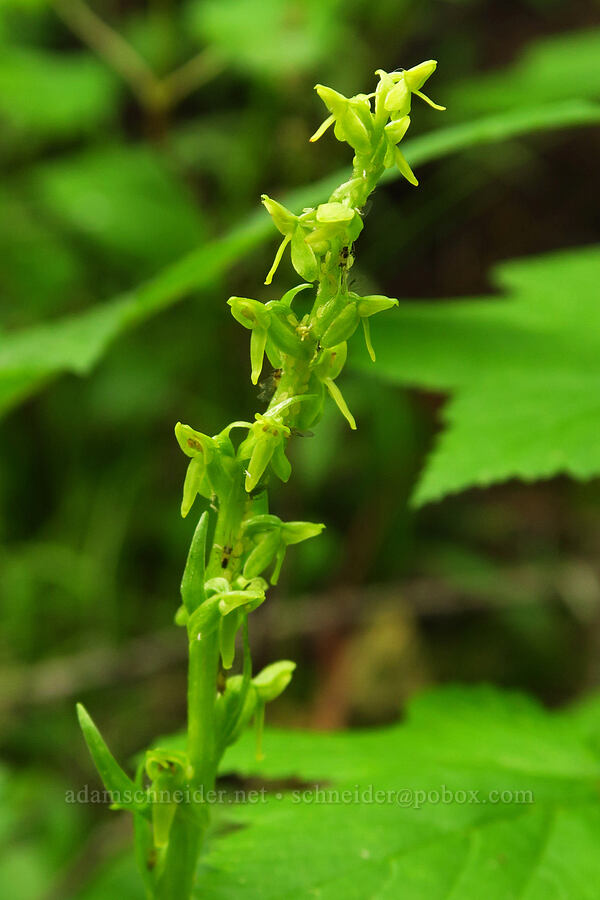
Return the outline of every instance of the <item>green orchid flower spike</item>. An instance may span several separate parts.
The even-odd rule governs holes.
[[[203,893],[195,883],[211,814],[207,802],[186,799],[190,793],[213,790],[221,757],[253,719],[257,733],[257,756],[261,756],[265,704],[274,701],[288,685],[296,664],[284,659],[253,676],[249,634],[251,614],[266,601],[269,584],[277,585],[288,547],[318,536],[325,525],[301,521],[286,522],[269,512],[268,491],[275,478],[286,483],[291,475],[295,436],[316,427],[328,402],[332,400],[352,430],[357,426],[338,384],[348,357],[348,344],[361,324],[369,356],[375,360],[370,331],[371,317],[394,309],[399,301],[381,294],[361,295],[350,288],[349,275],[362,227],[365,204],[387,168],[395,165],[413,186],[417,181],[400,147],[410,127],[412,95],[442,110],[420,90],[437,68],[431,60],[406,70],[378,71],[374,92],[348,97],[322,84],[315,88],[329,115],[310,140],[315,142],[332,126],[335,138],[353,148],[352,172],[324,202],[296,213],[264,194],[261,199],[282,239],[265,283],[269,286],[289,244],[292,266],[303,281],[279,296],[263,300],[234,296],[227,301],[234,319],[250,332],[250,379],[257,386],[268,361],[272,370],[258,388],[263,407],[249,420],[236,420],[212,437],[180,422],[175,426],[176,439],[188,462],[180,514],[186,517],[199,498],[203,508],[193,536],[181,585],[181,602],[174,619],[186,632],[189,655],[187,735],[185,749],[151,749],[141,763],[134,781],[117,763],[87,712],[80,706],[78,712],[85,740],[104,783],[118,807],[134,814],[136,855],[148,898],[155,900],[188,900]]]

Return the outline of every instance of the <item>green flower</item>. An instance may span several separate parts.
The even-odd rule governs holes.
[[[390,73],[386,73],[378,69],[376,73],[386,84],[384,103],[385,109],[395,119],[409,114],[411,105],[411,95],[415,94],[435,109],[444,111],[445,107],[441,106],[422,93],[420,89],[428,78],[435,72],[437,65],[436,60],[428,60],[408,70],[401,70]]]
[[[290,429],[275,418],[256,413],[256,421],[250,427],[250,432],[248,437],[240,446],[238,454],[240,460],[249,459],[246,471],[245,488],[247,492],[251,492],[258,484],[269,464],[271,464],[273,471],[284,483],[289,479],[291,472],[291,465],[285,454],[284,446],[286,439],[290,437]]]
[[[272,266],[265,280],[265,284],[270,284],[282,258],[286,246],[291,243],[291,250],[292,264],[300,276],[311,282],[317,279],[319,270],[318,261],[315,252],[306,242],[306,238],[311,229],[310,223],[306,223],[306,216],[296,216],[279,203],[266,195],[262,195],[261,200],[271,216],[276,227],[285,236],[278,249]],[[314,211],[309,209],[306,213],[311,213]]]
[[[245,522],[244,527],[245,535],[253,541],[254,545],[245,562],[243,571],[246,578],[253,578],[259,575],[274,562],[274,567],[270,580],[272,585],[277,583],[287,548],[290,544],[295,544],[319,535],[325,527],[325,525],[299,521],[285,522],[273,515],[264,514],[255,516]]]
[[[211,499],[214,494],[218,496],[228,491],[230,483],[235,467],[235,452],[230,437],[230,431],[235,428],[252,428],[252,423],[237,421],[232,423],[216,436],[210,437],[180,422],[175,425],[175,435],[182,450],[190,459],[184,483],[183,497],[181,507],[181,515],[185,518],[198,495]]]
[[[195,430],[188,426],[178,422],[175,427],[175,435],[182,450],[190,459],[184,482],[183,497],[181,507],[181,515],[185,518],[192,506],[197,495],[210,499],[214,491],[207,471],[208,465],[214,457],[217,451],[213,439]]]
[[[373,138],[373,121],[369,96],[361,94],[348,98],[331,88],[318,84],[315,88],[318,94],[331,114],[310,138],[311,142],[318,140],[333,123],[335,137],[340,141],[346,142],[358,153],[367,154],[371,151]]]
[[[331,201],[319,205],[314,212],[314,225],[305,240],[319,256],[323,256],[335,243],[350,247],[358,237],[363,227],[362,219],[354,208],[345,203]]]
[[[357,310],[363,326],[364,336],[367,350],[372,361],[375,362],[376,357],[371,340],[369,320],[371,316],[398,306],[398,300],[381,295],[373,295],[359,298],[357,299]]]
[[[356,430],[356,422],[345,401],[339,387],[335,384],[335,380],[341,372],[345,364],[347,356],[347,345],[345,341],[335,346],[322,351],[314,368],[314,373],[327,390],[342,414],[348,422],[352,430]]]
[[[270,322],[270,316],[264,305],[256,300],[238,297],[231,297],[227,302],[231,308],[233,317],[245,327],[251,330],[250,354],[251,360],[251,382],[256,385],[262,370],[264,355],[268,342],[268,330]]]
[[[335,242],[347,246],[354,242],[362,230],[363,225],[361,217],[355,209],[347,203],[332,202],[322,203],[315,209],[306,209],[298,216],[281,204],[263,194],[262,200],[276,227],[284,237],[275,255],[275,259],[265,280],[265,284],[270,284],[288,244],[291,246],[292,264],[300,276],[310,282],[318,277],[320,260]]]
[[[368,317],[398,305],[398,301],[381,295],[374,295],[362,297],[353,292],[345,293],[341,292],[321,308],[316,315],[320,330],[320,344],[323,349],[330,349],[346,341],[352,336],[360,321],[362,321],[367,349],[372,360],[376,360],[371,341]]]
[[[410,111],[413,92],[435,109],[442,110],[446,108],[435,103],[419,90],[435,70],[437,65],[435,60],[429,60],[410,69],[389,73],[382,70],[377,70],[380,80],[375,95],[375,120],[377,125],[384,128],[387,145],[384,163],[386,169],[396,165],[403,176],[412,184],[417,186],[418,182],[409,164],[397,145],[403,138],[410,124]]]

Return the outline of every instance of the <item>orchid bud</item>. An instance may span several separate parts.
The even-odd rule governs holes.
[[[437,61],[433,60],[428,60],[409,69],[404,72],[404,79],[409,89],[413,92],[419,91],[426,81],[435,71],[437,67]]]
[[[325,349],[329,349],[348,340],[357,328],[359,321],[359,316],[356,300],[351,299],[329,326],[321,338],[321,346]]]
[[[266,667],[257,675],[252,680],[252,684],[256,690],[259,701],[264,704],[272,701],[281,695],[289,684],[296,666],[294,662],[287,660],[283,660],[271,664]]]

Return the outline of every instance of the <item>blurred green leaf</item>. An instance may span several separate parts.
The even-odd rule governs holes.
[[[383,327],[374,328],[378,375],[397,382],[454,393],[443,414],[447,426],[430,457],[413,499],[421,504],[473,485],[484,486],[513,477],[529,480],[565,473],[581,479],[600,474],[600,444],[598,440],[600,417],[600,308],[596,294],[600,277],[600,247],[594,247],[502,264],[493,271],[492,281],[507,297],[438,302],[402,302]],[[360,366],[368,368],[363,356]]]
[[[406,724],[383,730],[336,734],[270,731],[264,739],[265,761],[254,760],[251,734],[227,752],[223,772],[276,780],[279,784],[262,799],[229,809],[241,827],[214,841],[199,877],[198,896],[279,898],[317,895],[325,900],[372,897],[447,898],[450,890],[462,900],[565,897],[593,900],[600,875],[600,861],[596,847],[600,813],[597,789],[600,759],[566,714],[551,715],[525,696],[501,693],[491,688],[468,689],[450,687],[420,697],[410,706]],[[337,791],[338,801],[326,802],[329,790]],[[285,791],[280,780],[299,779]]]
[[[32,318],[39,318],[40,314],[60,311],[65,299],[77,292],[84,279],[84,268],[81,261],[60,236],[41,220],[38,210],[16,191],[9,188],[0,188],[0,244],[2,248],[2,266],[0,270],[0,306],[3,323],[13,322],[26,323]],[[37,265],[31,265],[34,258]]]
[[[107,122],[113,115],[118,87],[116,80],[105,68],[90,55],[85,53],[55,54],[45,50],[21,47],[1,46],[0,51],[0,119],[3,125],[0,143],[11,145],[26,138],[32,139],[36,142],[65,139],[88,132]]]
[[[5,769],[0,770],[0,896],[9,897],[13,900],[36,900],[46,894],[56,875],[58,869],[63,866],[80,839],[82,831],[82,805],[65,803],[65,785],[56,779],[30,768],[26,773]]]
[[[38,389],[49,379],[66,370],[84,376],[98,362],[107,347],[118,335],[186,297],[190,292],[207,286],[230,266],[268,238],[275,239],[269,217],[259,210],[224,237],[208,243],[172,265],[140,287],[88,312],[7,335],[0,348],[0,414]],[[504,140],[535,131],[589,124],[600,120],[600,106],[580,101],[531,110],[520,110],[467,124],[458,125],[406,142],[406,155],[412,164],[417,165],[475,145]],[[346,174],[336,172],[326,178],[283,198],[289,207],[299,208],[322,201]]]
[[[338,44],[342,32],[339,11],[344,5],[338,0],[305,0],[301,3],[294,0],[231,0],[227,4],[217,0],[200,0],[189,5],[189,25],[192,33],[222,54],[229,64],[239,70],[261,75],[280,77],[300,72],[313,66]]]
[[[540,40],[527,46],[519,60],[512,66],[488,73],[473,75],[449,91],[448,106],[450,110],[460,111],[461,115],[492,110],[498,111],[518,107],[575,98],[597,99],[600,95],[600,29],[587,29]]]
[[[29,175],[38,200],[56,220],[60,221],[79,235],[87,238],[113,257],[131,262],[136,272],[147,270],[148,274],[195,247],[205,239],[206,234],[201,215],[190,193],[183,184],[169,169],[160,155],[149,147],[124,145],[90,150],[39,166]]]

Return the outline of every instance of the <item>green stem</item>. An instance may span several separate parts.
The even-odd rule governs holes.
[[[189,657],[188,684],[188,755],[194,771],[193,782],[195,786],[212,790],[216,773],[216,756],[215,707],[219,658],[219,645],[218,632],[214,632],[201,640],[191,643]]]

